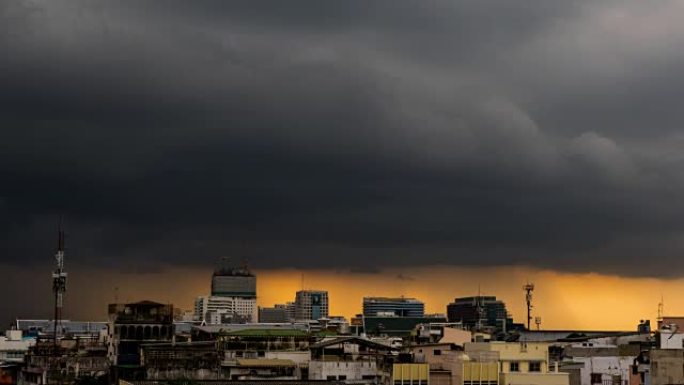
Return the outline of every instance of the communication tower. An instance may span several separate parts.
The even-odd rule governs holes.
[[[527,316],[527,329],[530,330],[530,325],[532,320],[531,311],[533,306],[532,305],[532,292],[535,288],[533,283],[527,283],[527,284],[523,286],[523,289],[526,293]]]
[[[58,333],[62,317],[63,301],[66,290],[67,274],[64,270],[64,233],[61,222],[58,231],[58,247],[55,255],[56,267],[52,275],[53,281],[54,305],[54,353],[57,354],[58,337]]]

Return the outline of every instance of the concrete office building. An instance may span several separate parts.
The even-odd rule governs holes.
[[[295,320],[317,320],[321,318],[326,318],[329,316],[328,297],[328,292],[320,290],[302,290],[297,292],[296,291],[295,304]]]
[[[246,267],[235,268],[235,267],[224,266],[215,270],[212,276],[211,287],[211,296],[235,297],[242,298],[251,298],[256,299],[256,276]]]
[[[287,311],[287,306],[282,304],[277,304],[273,307],[260,307],[258,312],[259,314],[259,323],[284,323],[289,322]]]
[[[246,267],[238,267],[230,266],[228,259],[224,258],[221,265],[212,274],[210,295],[197,297],[195,301],[194,316],[196,320],[212,324],[257,322],[258,314],[256,288],[256,276]]]
[[[447,306],[447,318],[449,322],[461,322],[466,328],[475,328],[490,327],[502,331],[511,330],[513,323],[512,319],[509,315],[504,302],[498,299],[494,296],[474,296],[470,297],[457,298]]]
[[[409,298],[401,297],[397,298],[379,297],[363,297],[363,315],[369,317],[373,317],[392,314],[396,316],[405,317],[424,317],[424,303],[414,298]]]

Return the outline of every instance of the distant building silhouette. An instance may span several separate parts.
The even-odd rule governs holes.
[[[505,331],[514,328],[513,322],[508,313],[505,303],[494,296],[473,296],[467,297],[457,298],[447,306],[447,317],[449,322],[462,322],[464,326],[470,329],[475,328],[492,328],[499,331]]]
[[[212,324],[256,322],[258,317],[258,309],[256,303],[256,276],[245,266],[239,267],[231,266],[228,258],[223,258],[220,266],[212,273],[211,288],[211,295],[196,297],[194,313],[197,320]]]
[[[216,269],[212,275],[211,290],[211,296],[250,298],[256,298],[256,277],[246,266],[242,267],[232,267],[227,265],[227,262],[223,262],[224,265]]]
[[[321,290],[301,290],[296,293],[294,308],[295,312],[294,316],[296,320],[317,320],[321,318],[326,318],[329,316],[328,297],[328,292]]]
[[[400,297],[396,298],[380,297],[363,297],[363,315],[369,317],[392,314],[396,316],[405,317],[424,317],[424,303],[414,298],[410,298]]]

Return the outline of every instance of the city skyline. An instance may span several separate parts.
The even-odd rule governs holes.
[[[410,275],[404,270],[388,270],[371,274],[340,271],[254,270],[258,277],[257,306],[268,307],[293,300],[295,292],[302,289],[302,273],[305,289],[328,290],[330,298],[330,315],[341,315],[349,318],[362,312],[362,299],[368,296],[413,297],[425,302],[425,313],[446,314],[446,305],[456,298],[478,295],[478,286],[481,295],[492,295],[504,301],[515,322],[525,323],[525,294],[521,286],[528,280],[534,280],[537,287],[534,294],[532,315],[542,317],[541,329],[633,330],[641,319],[656,320],[659,301],[665,301],[665,315],[675,316],[681,313],[678,309],[684,309],[684,302],[673,294],[684,288],[684,280],[663,280],[629,278],[592,274],[560,274],[555,272],[514,267],[481,269],[471,268],[437,267],[417,269]],[[195,297],[209,294],[212,268],[168,269],[162,272],[124,273],[93,276],[91,272],[78,269],[70,269],[71,289],[65,299],[65,318],[101,320],[105,315],[107,303],[113,303],[116,295],[118,302],[133,302],[145,299],[171,304],[185,310],[192,310]],[[22,306],[15,306],[15,318],[50,318],[52,306],[49,282],[36,282],[35,293],[42,287],[46,294],[35,298],[33,311],[21,313]],[[31,274],[29,270],[12,272],[18,281]],[[78,290],[83,287],[89,287],[87,291]],[[490,277],[481,280],[482,274]]]

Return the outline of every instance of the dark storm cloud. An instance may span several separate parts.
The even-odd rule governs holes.
[[[73,2],[13,0],[0,4],[4,28],[0,34],[0,173],[4,176],[0,198],[2,263],[36,263],[48,255],[58,214],[67,216],[71,263],[113,267],[132,272],[150,272],[165,264],[209,264],[221,255],[249,255],[258,267],[289,266],[363,270],[420,264],[520,264],[580,271],[595,270],[620,274],[674,276],[684,273],[675,263],[684,249],[681,195],[684,191],[680,131],[684,30],[675,19],[682,7],[677,1],[646,5],[641,2],[529,2],[522,4],[482,1],[300,2]],[[642,261],[655,258],[664,263],[644,270]]]

